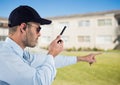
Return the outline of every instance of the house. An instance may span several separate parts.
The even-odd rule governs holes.
[[[0,41],[4,41],[8,34],[8,25],[7,24],[8,22],[7,18],[4,18],[0,17]]]
[[[49,26],[43,26],[43,28],[41,32],[43,32],[41,37],[40,40],[39,46],[44,46],[49,45],[50,41],[54,39],[60,32],[63,28],[65,26],[67,26],[67,28],[62,36],[63,39],[65,43],[64,43],[65,48],[73,48],[73,47],[77,49],[80,48],[97,48],[106,50],[110,49],[114,49],[117,44],[120,43],[120,41],[119,41],[115,43],[114,44],[114,40],[120,35],[120,27],[119,29],[120,21],[120,10],[116,10],[114,11],[96,12],[94,13],[80,14],[65,16],[50,17],[49,19],[50,19],[54,22]]]
[[[41,33],[41,37],[39,38],[39,42],[37,46],[38,47],[47,47],[53,39],[55,39],[57,35],[61,32],[64,26],[68,26],[67,27],[65,31],[62,36],[62,38],[64,41],[64,47],[67,48],[73,48],[73,47],[77,49],[82,48],[97,48],[106,50],[110,49],[114,49],[120,42],[120,39],[116,40],[120,34],[120,10],[113,10],[113,11],[95,12],[96,13],[79,14],[63,16],[49,17],[48,19],[52,20],[52,24],[50,25],[45,25],[41,26],[42,28]],[[2,23],[7,23],[7,19],[4,19],[0,18],[0,40],[4,40],[5,39],[3,37],[7,36],[8,29],[2,27]]]

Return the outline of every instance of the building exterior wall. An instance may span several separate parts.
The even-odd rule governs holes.
[[[77,15],[71,16],[55,17],[47,18],[52,20],[52,24],[50,25],[45,25],[41,26],[42,28],[41,33],[41,37],[39,38],[39,42],[37,46],[38,48],[41,47],[47,47],[50,43],[51,41],[55,39],[57,35],[59,35],[62,30],[64,26],[68,26],[67,27],[65,31],[62,36],[62,38],[64,41],[64,47],[67,48],[73,48],[73,47],[78,49],[79,48],[98,48],[106,50],[111,49],[113,49],[115,47],[116,43],[113,43],[113,42],[117,36],[117,34],[115,34],[119,31],[116,31],[119,26],[117,21],[115,17],[115,13],[113,12],[107,12],[109,13],[105,13],[89,14],[85,15],[83,14],[82,16]],[[0,28],[0,36],[7,36],[8,32],[8,29],[1,27]],[[8,22],[7,19],[5,20],[0,20],[0,22],[6,23]],[[120,15],[120,10],[119,13]]]
[[[7,25],[8,22],[7,19],[0,18],[0,41],[4,41],[8,34],[8,30]]]
[[[110,13],[112,14],[97,15],[91,16],[80,17],[64,18],[53,19],[52,21],[54,22],[49,26],[43,26],[42,32],[43,30],[42,36],[40,40],[40,41],[41,43],[38,45],[45,47],[43,46],[49,45],[49,44],[60,32],[64,26],[65,24],[67,27],[67,28],[62,36],[65,43],[64,47],[67,48],[72,48],[74,47],[78,49],[79,48],[98,48],[106,50],[109,49],[113,49],[115,47],[115,43],[113,43],[114,40],[116,36],[116,29],[118,26],[117,22],[114,16],[114,13]],[[98,24],[98,20],[106,20],[106,24],[104,25],[100,25]],[[46,41],[49,41],[45,43],[43,43],[41,41],[42,39],[45,40],[46,37]],[[83,22],[83,25],[80,25],[80,22]],[[89,24],[88,24],[83,21],[89,22]],[[80,39],[77,38],[79,37]],[[82,40],[83,37],[83,42]]]

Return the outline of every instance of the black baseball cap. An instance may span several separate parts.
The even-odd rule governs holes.
[[[22,5],[18,7],[13,10],[10,14],[8,20],[8,26],[11,27],[19,25],[22,23],[33,22],[40,23],[42,25],[49,24],[53,21],[45,19],[40,17],[40,16],[36,10],[29,6],[23,5]]]

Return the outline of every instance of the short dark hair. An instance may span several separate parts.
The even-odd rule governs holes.
[[[17,28],[17,26],[13,26],[15,27],[11,27],[9,30],[9,34],[12,34],[16,32]]]

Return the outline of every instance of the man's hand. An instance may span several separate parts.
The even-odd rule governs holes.
[[[94,63],[95,62],[96,62],[95,56],[100,54],[102,53],[93,53],[82,57],[78,56],[77,59],[78,63],[80,61],[84,61],[89,63],[90,65]]]
[[[49,45],[49,50],[48,54],[50,54],[54,57],[58,55],[63,49],[63,41],[61,39],[61,36],[57,36],[57,38],[51,42],[50,47]],[[57,41],[59,41],[60,39],[60,42]]]

